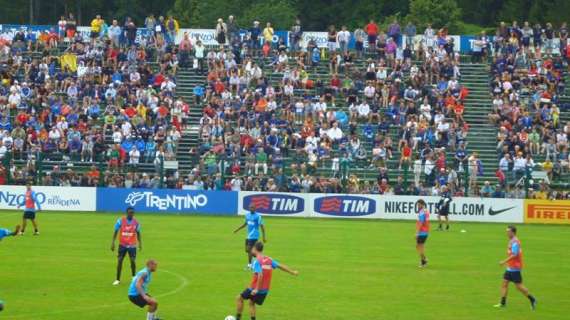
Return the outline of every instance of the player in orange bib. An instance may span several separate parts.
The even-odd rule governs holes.
[[[421,199],[417,201],[416,205],[418,209],[418,219],[416,223],[416,249],[420,257],[420,264],[419,266],[423,268],[427,265],[427,259],[425,255],[425,243],[428,237],[430,229],[430,221],[429,223],[430,214],[426,207],[427,206],[424,200]]]
[[[127,253],[129,254],[132,276],[135,276],[136,272],[136,263],[137,243],[139,250],[142,250],[142,243],[140,225],[134,217],[134,208],[128,207],[126,216],[118,219],[116,223],[112,241],[111,250],[115,251],[115,242],[118,234],[119,236],[118,260],[116,278],[112,285],[119,285],[124,257]]]
[[[531,309],[535,311],[537,300],[529,292],[529,290],[523,285],[521,272],[523,267],[523,253],[520,240],[516,237],[517,230],[515,226],[509,226],[507,229],[507,234],[509,241],[507,251],[507,258],[498,263],[502,266],[506,266],[506,270],[504,274],[501,289],[501,302],[494,306],[498,308],[505,307],[507,296],[509,283],[513,282],[518,290],[526,297],[529,299],[531,305]]]
[[[256,305],[262,305],[269,292],[272,276],[273,269],[280,269],[295,276],[298,276],[298,271],[291,269],[267,256],[263,255],[263,248],[264,246],[262,242],[256,242],[251,250],[254,257],[252,264],[253,277],[250,286],[243,291],[237,298],[237,310],[236,319],[241,320],[244,304],[244,300],[249,300],[249,304],[250,316],[252,320],[256,320]]]

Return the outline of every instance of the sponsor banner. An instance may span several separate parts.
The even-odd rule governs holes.
[[[457,221],[484,222],[523,223],[523,200],[517,199],[474,198],[460,197],[455,197],[450,204],[450,219]],[[416,201],[421,198],[426,202],[430,213],[436,214],[436,206],[439,201],[440,197],[397,196],[379,196],[378,203],[378,209],[382,219],[407,219],[412,220],[417,219]]]
[[[377,200],[371,196],[359,195],[337,194],[326,194],[324,195],[311,195],[314,209],[312,215],[315,217],[350,218],[380,218],[380,215],[377,209]]]
[[[54,211],[96,211],[96,188],[78,187],[60,187],[39,186],[31,188],[36,194],[41,210]],[[26,186],[11,186],[3,185],[0,191],[0,209],[19,209],[23,210],[23,206],[26,190]],[[22,207],[18,208],[19,204]]]
[[[264,215],[286,216],[309,217],[312,210],[310,210],[310,202],[307,194],[287,193],[248,192],[239,192],[238,214],[243,215],[247,212],[252,205],[256,207],[257,212]]]
[[[19,31],[24,31],[27,39],[34,41],[37,39],[40,33],[45,31],[49,31],[52,29],[57,30],[56,26],[46,25],[20,25],[4,24],[0,26],[0,37],[6,40],[11,41],[16,33]]]
[[[238,192],[222,191],[173,190],[171,189],[131,189],[109,188],[97,188],[97,211],[123,211],[128,207],[134,207],[136,211],[145,212],[173,213],[184,214],[236,215],[237,210],[236,206],[238,199]]]
[[[570,224],[570,200],[536,200],[529,199],[525,200],[524,199],[525,207],[524,223],[560,224]]]
[[[328,38],[328,33],[326,32],[317,32],[305,31],[307,32],[303,32],[301,44],[303,48],[306,48],[310,40],[315,40],[317,47],[322,48],[327,48]]]

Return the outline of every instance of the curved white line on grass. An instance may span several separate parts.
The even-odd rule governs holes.
[[[126,305],[131,303],[128,302],[120,302],[122,303],[110,304],[106,304],[90,307],[76,308],[72,308],[68,309],[49,312],[30,314],[18,315],[12,317],[12,319],[27,319],[25,318],[33,319],[39,316],[51,315],[64,313],[82,311],[87,311],[98,310],[113,307],[121,306]],[[180,285],[175,289],[171,291],[161,294],[154,296],[158,298],[170,296],[178,293],[184,289],[189,283],[189,279],[180,274],[172,271],[166,270],[161,270],[158,272],[163,272],[168,273],[174,276],[180,280]]]

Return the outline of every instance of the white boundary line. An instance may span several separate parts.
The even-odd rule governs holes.
[[[120,302],[122,303],[110,304],[106,304],[90,307],[86,307],[72,308],[48,312],[31,314],[22,314],[13,316],[12,319],[34,319],[35,317],[42,316],[58,314],[71,312],[84,311],[98,310],[113,307],[121,306],[126,305],[131,303],[127,302]],[[180,280],[180,284],[177,288],[173,290],[156,296],[157,298],[169,296],[176,294],[181,291],[189,285],[189,279],[180,274],[172,271],[166,270],[161,270],[158,272],[164,272],[170,274],[174,276]]]

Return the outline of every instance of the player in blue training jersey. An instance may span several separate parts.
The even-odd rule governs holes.
[[[148,305],[148,311],[146,320],[160,320],[156,315],[158,305],[157,301],[148,294],[148,286],[152,278],[152,273],[157,270],[157,261],[151,259],[146,262],[146,267],[138,272],[133,278],[130,285],[128,293],[128,297],[131,302],[141,308],[143,308]]]
[[[6,229],[0,228],[0,241],[5,237],[18,235],[18,234],[20,230],[20,226],[18,225],[17,225],[14,231],[13,231]],[[4,308],[4,304],[0,299],[0,310],[1,312]]]
[[[20,225],[17,225],[14,231],[7,229],[0,228],[0,241],[5,237],[11,236],[15,236],[19,234],[20,228],[21,228]]]
[[[250,207],[250,212],[246,213],[245,218],[245,222],[233,232],[236,233],[247,226],[247,236],[245,242],[245,248],[248,258],[248,268],[252,267],[251,266],[251,261],[253,256],[251,251],[256,242],[258,242],[261,228],[261,231],[263,242],[267,242],[266,237],[266,233],[263,220],[261,215],[255,211],[256,207],[252,204]]]

